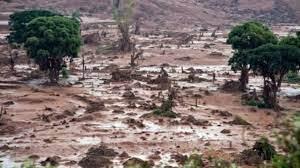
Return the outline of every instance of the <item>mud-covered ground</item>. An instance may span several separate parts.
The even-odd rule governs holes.
[[[289,97],[300,94],[299,85],[284,84],[280,93],[280,104],[284,109],[280,114],[268,109],[263,109],[242,105],[241,99],[242,93],[236,91],[232,88],[228,91],[222,87],[226,81],[238,80],[238,75],[231,71],[227,64],[232,52],[231,47],[226,44],[226,31],[219,31],[216,38],[211,37],[211,29],[201,37],[195,36],[189,43],[178,46],[178,36],[162,33],[134,36],[139,48],[144,50],[143,57],[138,60],[139,64],[129,76],[130,54],[118,53],[103,49],[107,42],[115,38],[115,34],[108,31],[107,37],[100,40],[100,44],[88,44],[83,47],[86,61],[86,79],[82,81],[81,58],[77,58],[70,67],[70,75],[68,79],[62,79],[59,86],[52,86],[45,84],[46,80],[40,73],[36,72],[37,67],[27,62],[23,52],[16,64],[16,73],[12,73],[7,66],[1,65],[0,88],[0,102],[3,113],[0,128],[0,147],[2,164],[8,168],[28,158],[35,160],[39,163],[49,157],[58,156],[60,167],[79,167],[78,163],[91,147],[103,145],[115,150],[118,154],[112,159],[114,167],[122,167],[122,163],[130,157],[136,157],[146,160],[152,160],[157,167],[172,166],[180,166],[173,158],[177,153],[182,154],[200,153],[206,158],[212,157],[227,160],[234,160],[236,155],[244,149],[250,148],[256,140],[263,136],[268,137],[275,144],[274,131],[279,128],[278,124],[287,114],[300,110],[300,102]],[[165,83],[153,82],[160,74],[162,65],[167,72],[173,87],[176,91],[175,106],[172,110],[181,116],[174,119],[165,118],[149,115],[167,97],[168,91],[161,88]],[[261,78],[251,75],[250,90],[260,92],[262,84]],[[3,44],[0,48],[2,63],[7,61],[7,47]],[[233,120],[238,116],[247,121],[250,125],[237,125]],[[125,78],[112,80],[112,73],[119,69]],[[191,74],[195,74],[195,81],[187,80]],[[215,73],[216,80],[212,80]]]

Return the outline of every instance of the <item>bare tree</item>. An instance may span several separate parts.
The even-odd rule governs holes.
[[[211,35],[211,37],[216,38],[217,38],[217,34],[216,36],[217,31],[221,30],[220,29],[219,25],[215,30],[214,29]]]
[[[113,0],[113,8],[115,9],[119,9],[120,5],[120,0]]]
[[[85,66],[86,62],[86,57],[87,55],[91,55],[93,53],[90,51],[85,51],[83,50],[81,55],[82,59],[82,78],[84,81],[85,77],[86,65]]]
[[[130,33],[129,31],[132,19],[133,7],[134,9],[135,4],[133,0],[124,0],[124,4],[121,9],[119,1],[115,1],[114,5],[114,19],[116,20],[118,27],[119,30],[121,34],[121,38],[119,40],[119,50],[123,52],[130,52],[132,49],[131,38]]]
[[[185,36],[184,36],[180,39],[179,40],[177,44],[177,48],[179,48],[183,45],[188,44],[190,42],[194,43],[193,42],[192,40],[194,39],[195,35],[187,35]]]
[[[134,34],[136,35],[140,35],[140,30],[141,22],[140,18],[137,18],[135,24]]]
[[[82,54],[82,78],[84,81],[85,77],[85,54]]]
[[[142,57],[142,56],[144,52],[144,50],[140,49],[136,49],[136,46],[135,48],[136,44],[134,42],[132,45],[132,50],[131,59],[130,66],[133,67],[137,65],[136,60]]]

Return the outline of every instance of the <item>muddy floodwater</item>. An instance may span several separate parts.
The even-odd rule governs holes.
[[[47,78],[42,75],[33,75],[38,68],[24,60],[20,60],[16,68],[17,73],[11,76],[9,66],[1,66],[0,87],[0,102],[3,113],[0,129],[0,161],[4,168],[10,168],[29,158],[35,160],[37,164],[49,157],[59,157],[59,168],[81,167],[77,165],[91,147],[105,145],[119,154],[111,160],[114,168],[122,167],[127,158],[120,157],[124,151],[130,157],[135,157],[145,160],[152,160],[155,166],[159,168],[166,166],[181,167],[171,156],[178,153],[188,155],[196,153],[224,159],[233,160],[235,155],[243,150],[251,147],[257,139],[263,136],[269,138],[273,144],[276,139],[273,133],[278,129],[279,120],[288,114],[300,110],[299,100],[291,100],[291,97],[300,95],[300,85],[283,83],[280,93],[280,104],[284,109],[280,118],[277,113],[269,109],[262,109],[241,104],[241,97],[244,93],[223,90],[223,86],[226,81],[238,81],[239,73],[234,73],[227,64],[228,60],[232,54],[231,47],[226,44],[226,34],[222,31],[218,32],[218,37],[212,38],[208,30],[202,38],[197,38],[187,44],[178,46],[172,42],[173,37],[167,37],[163,34],[148,36],[141,35],[133,37],[140,43],[144,53],[143,58],[138,60],[138,66],[133,69],[129,68],[130,54],[111,52],[106,53],[96,52],[97,46],[87,44],[83,47],[85,51],[90,51],[86,58],[86,70],[85,79],[82,79],[82,71],[81,58],[76,58],[69,69],[70,74],[68,78],[60,80],[60,86],[51,86],[46,84]],[[176,118],[166,118],[151,115],[154,109],[160,106],[163,100],[168,94],[168,89],[163,89],[162,83],[154,83],[161,73],[162,65],[167,73],[172,87],[176,88],[176,97],[173,111],[180,115]],[[250,74],[249,91],[255,91],[259,94],[262,88],[262,78]],[[122,70],[131,70],[135,73],[124,80],[112,80],[112,73],[116,68]],[[232,122],[236,116],[243,118],[250,125],[237,125]],[[189,81],[191,73],[196,80]],[[1,46],[1,52],[5,53],[5,46]],[[115,34],[107,35],[113,38]],[[0,21],[0,25],[5,22]]]

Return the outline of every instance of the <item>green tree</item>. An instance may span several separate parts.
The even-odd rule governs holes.
[[[42,17],[46,17],[58,15],[58,14],[55,13],[50,11],[44,10],[30,10],[26,11],[16,12],[11,15],[10,16],[9,22],[10,32],[11,30],[9,37],[8,35],[8,39],[9,43],[19,43],[17,44],[25,43],[26,40],[25,35],[26,30],[28,23],[35,19],[35,18]]]
[[[283,38],[280,42],[280,44],[292,45],[297,47],[300,48],[300,33],[299,35],[298,32],[296,37],[292,36],[288,36]]]
[[[252,70],[257,74],[263,77],[264,84],[263,91],[263,99],[266,107],[277,109],[278,111],[277,94],[285,75],[290,71],[295,71],[299,70],[300,66],[300,49],[294,46],[288,45],[270,44],[266,44],[250,51],[249,52],[250,57],[249,62]]]
[[[284,37],[282,40],[281,38],[280,44],[290,45],[300,48],[300,32],[298,32],[297,31],[296,36],[290,36]],[[289,73],[286,77],[287,82],[292,83],[299,83],[300,81],[300,76],[298,71],[294,72],[289,72]]]
[[[277,39],[276,37],[269,28],[258,22],[250,21],[252,22],[247,22],[241,25],[234,27],[230,33],[228,38],[227,43],[232,45],[232,47],[235,51],[234,55],[230,58],[229,63],[229,64],[234,71],[241,71],[240,79],[240,88],[243,92],[244,91],[246,90],[246,86],[248,82],[249,78],[249,72],[250,68],[249,63],[249,57],[247,51],[251,49],[253,49],[265,44],[272,43],[277,43]]]
[[[68,18],[61,16],[55,16],[51,17],[40,17],[35,19],[28,24],[25,34],[26,34],[26,38],[25,47],[29,56],[34,59],[39,66],[41,70],[48,72],[49,78],[52,83],[56,83],[59,78],[59,73],[63,66],[65,57],[77,57],[81,44],[80,30],[80,26],[79,22],[73,19]]]

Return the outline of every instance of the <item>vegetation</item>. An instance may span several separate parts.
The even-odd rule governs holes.
[[[256,94],[243,102],[248,105],[279,110],[277,95],[283,81],[286,80],[291,83],[300,82],[299,72],[300,68],[300,32],[294,37],[286,37],[279,41],[269,28],[258,22],[247,22],[232,29],[227,42],[235,51],[233,57],[228,61],[233,71],[241,71],[240,82],[240,90],[245,91],[249,78],[249,71],[252,70],[254,74],[263,77],[263,94],[261,99]],[[80,18],[80,13],[76,12],[70,18],[59,15],[49,11],[36,10],[13,13],[10,21],[11,33],[9,37],[10,47],[23,45],[27,52],[28,56],[36,62],[41,70],[47,73],[51,83],[57,83],[60,75],[66,79],[69,75],[65,62],[66,58],[76,58],[81,47]],[[246,150],[241,153],[243,161],[256,162],[249,158],[259,159],[258,165],[265,161],[273,168],[300,168],[300,115],[294,117],[292,122],[285,125],[285,129],[279,139],[283,154],[278,154],[267,138],[262,138],[257,141],[252,148]],[[137,107],[134,102],[129,102],[129,107],[120,107],[114,106],[113,112],[117,117],[129,108],[146,110],[155,109],[151,115],[173,118],[180,116],[173,111],[176,90],[172,88],[172,80],[168,80],[168,74],[163,68],[158,78],[152,83],[153,75],[133,74],[135,81],[124,87],[114,86],[111,90],[126,90],[125,98],[135,98],[134,93],[139,92],[136,88],[152,90],[157,89],[151,86],[155,83],[168,84],[169,90],[168,99],[163,99],[161,106],[156,109],[156,104],[150,106],[147,99],[140,99]],[[135,65],[134,61],[144,52],[135,50],[135,45],[131,40],[129,29],[131,22],[132,10],[134,6],[134,0],[126,0],[125,5],[120,9],[120,0],[114,0],[114,15],[121,33],[119,44],[120,50],[126,52],[132,51],[131,66]],[[177,85],[175,80],[174,84],[175,88],[188,88],[177,97],[178,104],[186,110],[192,97],[203,98],[196,91],[202,94],[203,88],[185,86]],[[245,130],[252,125],[241,117],[222,110],[216,119],[222,118],[222,124],[237,125],[242,125],[246,128],[242,130],[242,141],[246,143],[244,138]],[[192,154],[188,157],[183,155],[178,157],[183,168],[201,168],[205,166],[201,155]],[[92,155],[83,159],[87,164],[91,160],[113,164],[112,159],[120,155],[116,152],[99,149],[100,156]],[[131,168],[150,168],[154,163],[135,158],[130,158],[124,163],[124,167]],[[215,104],[227,105],[219,98],[232,98],[219,96],[217,101],[214,95],[205,89],[204,95],[212,97],[201,100],[203,106],[207,106],[207,101],[216,101]],[[237,166],[226,160],[214,160],[212,167],[219,168],[236,168]],[[183,124],[191,122],[197,130],[203,122],[189,115],[186,120],[182,117],[180,122],[169,124]],[[119,68],[112,64],[108,66],[93,67],[93,72],[106,73]],[[93,102],[85,97],[87,108],[104,106],[109,100],[98,103]],[[88,115],[78,119],[74,118],[74,121],[91,121],[97,115]],[[84,78],[85,64],[85,56],[94,54],[90,51],[82,54],[83,79]],[[35,162],[25,161],[21,168],[35,168]],[[68,124],[64,118],[73,120],[73,115],[65,111],[62,124]],[[158,96],[152,94],[150,100],[157,100],[161,98],[162,91]],[[11,54],[11,69],[14,70],[14,56]],[[98,48],[98,52],[105,52],[111,48]],[[50,120],[44,113],[40,120]],[[224,129],[221,133],[229,134],[232,130]],[[101,154],[109,152],[114,153],[107,157]],[[0,111],[0,120],[4,109],[5,105]],[[194,75],[195,70],[191,67],[190,72]],[[45,111],[51,111],[51,107],[46,107]],[[127,113],[123,115],[137,115],[134,113]],[[141,140],[146,141],[147,137],[142,136]],[[105,84],[113,82],[105,79]],[[124,152],[126,156],[122,159],[129,158],[128,154]],[[161,155],[158,150],[154,155]],[[190,113],[198,110],[193,108]],[[78,107],[81,111],[85,107]],[[118,56],[109,59],[120,58]],[[92,111],[86,109],[86,113]],[[204,146],[210,146],[209,142]],[[228,122],[228,118],[233,119]],[[102,156],[103,160],[98,160]],[[133,94],[132,87],[135,89]],[[229,147],[232,148],[232,142]]]
[[[283,44],[287,45],[290,45],[300,48],[300,35],[298,32],[296,37],[292,36],[284,37],[280,42],[280,44],[285,45]]]
[[[285,130],[279,137],[279,142],[286,154],[284,155],[276,155],[272,160],[272,168],[299,168],[300,166],[300,118],[299,114],[294,117],[293,117],[291,121],[286,122],[284,125]]]
[[[30,160],[26,160],[21,166],[21,168],[37,168],[37,167],[34,162]],[[56,168],[50,165],[48,165],[44,167],[47,168]]]
[[[67,68],[65,67],[63,67],[61,71],[63,79],[64,78],[69,78],[69,72]]]
[[[248,74],[251,69],[254,73],[263,77],[264,84],[263,89],[263,102],[259,101],[251,101],[244,103],[252,106],[256,106],[266,108],[272,108],[279,111],[279,106],[277,100],[277,93],[281,86],[282,81],[285,79],[293,83],[300,81],[300,78],[297,74],[300,68],[300,35],[298,32],[296,37],[291,36],[284,38],[278,42],[276,37],[269,28],[258,22],[248,22],[241,25],[237,26],[230,32],[227,43],[232,45],[232,47],[235,51],[234,55],[229,59],[229,64],[234,71],[241,70],[240,83],[240,90],[245,91],[249,79]],[[288,74],[287,78],[284,77]]]
[[[64,57],[77,57],[80,47],[81,43],[80,30],[80,25],[78,21],[61,16],[54,16],[52,17],[41,17],[37,18],[30,22],[26,28],[25,37],[26,38],[25,47],[29,56],[34,59],[37,64],[39,65],[40,69],[47,72],[52,83],[56,83],[59,78],[59,73],[62,69],[64,64]]]
[[[177,116],[177,114],[176,113],[172,111],[172,106],[173,102],[170,100],[165,100],[159,108],[153,111],[153,114],[159,116],[172,118],[176,118]]]
[[[248,50],[257,48],[258,47],[265,44],[272,43],[274,44],[278,42],[276,37],[269,28],[258,22],[250,21],[252,22],[247,22],[241,25],[234,27],[230,33],[228,38],[227,43],[232,45],[232,47],[235,51],[233,57],[229,60],[229,64],[234,71],[241,71],[240,82],[240,88],[243,92],[244,91],[246,90],[246,86],[248,82],[249,78],[249,71],[251,67],[249,65],[249,56],[247,52]]]
[[[270,144],[268,139],[266,138],[261,138],[260,140],[256,141],[256,142],[253,147],[253,150],[257,152],[257,153],[262,159],[263,160],[271,160],[277,153],[275,149],[275,147]]]
[[[230,162],[225,160],[223,160],[217,159],[219,160],[214,160],[214,164],[213,168],[237,168],[236,164]]]
[[[183,167],[186,168],[202,168],[204,165],[203,161],[201,156],[197,154],[192,154],[192,156],[191,154],[185,162]]]
[[[16,43],[21,44],[26,42],[26,31],[28,23],[35,19],[39,17],[45,17],[56,16],[59,14],[50,11],[42,10],[29,10],[27,11],[15,12],[14,14],[10,15],[9,25],[11,33],[10,34],[8,38],[9,43]]]
[[[253,71],[257,74],[262,75],[264,83],[263,90],[263,98],[265,106],[271,108],[278,109],[277,97],[277,93],[280,87],[285,75],[290,71],[295,72],[299,70],[300,60],[300,49],[294,46],[289,45],[267,44],[252,50],[249,53],[250,56],[249,63]]]
[[[252,106],[260,108],[266,108],[266,106],[264,102],[260,100],[254,100],[253,99],[243,102],[244,105]]]

